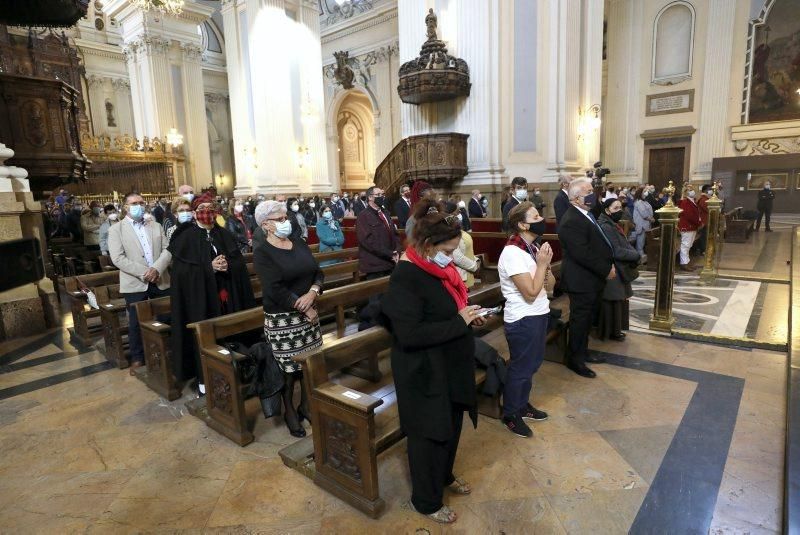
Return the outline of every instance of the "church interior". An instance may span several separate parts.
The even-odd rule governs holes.
[[[784,0],[0,0],[0,531],[11,533],[693,533],[734,534],[800,533],[800,1]],[[433,270],[456,273],[470,305],[486,314],[466,329],[475,340],[473,404],[453,447],[459,449],[436,514],[422,511],[414,432],[398,355],[405,355],[391,311],[366,317],[387,304],[404,266],[423,251],[411,238],[444,210],[458,216],[457,251],[467,241],[475,269],[426,257]],[[515,431],[506,396],[519,369],[509,315],[522,288],[503,262],[514,243],[529,252],[535,286],[538,259],[553,255],[536,296],[546,297],[542,335],[539,368],[527,376],[527,408],[548,413],[528,420],[532,437]],[[219,252],[209,228],[225,234],[236,254],[203,263],[204,285],[240,268],[248,305],[215,286],[213,315],[193,310],[204,295],[179,301],[189,283],[188,227],[208,233],[203,255]],[[268,306],[287,292],[321,338],[281,361]],[[321,275],[299,293],[269,282],[276,271],[299,269],[300,260],[264,267],[263,260],[291,218],[293,242]],[[592,271],[591,251],[607,242],[612,252],[594,304],[580,313],[576,265]],[[374,232],[385,225],[392,240],[385,270],[370,268]],[[558,202],[596,232],[595,243],[576,246]],[[635,258],[631,262],[605,237],[606,221]],[[506,384],[488,391],[499,365],[508,372]],[[267,395],[268,369],[281,371],[280,385]],[[433,382],[435,362],[412,372]],[[497,358],[487,366],[476,358],[481,346]],[[608,298],[612,278],[627,294]],[[574,362],[583,335],[586,362]],[[440,336],[430,324],[416,336]],[[310,294],[313,319],[300,302]],[[410,217],[426,201],[437,207]],[[258,344],[274,356],[259,360]],[[422,409],[412,420],[434,419]]]

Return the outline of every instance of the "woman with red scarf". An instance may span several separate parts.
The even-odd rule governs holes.
[[[185,325],[203,320],[256,306],[251,284],[245,261],[232,234],[217,224],[215,205],[212,194],[207,192],[193,200],[194,220],[178,225],[170,240],[168,248],[172,256],[171,276],[174,280],[170,288],[172,333],[171,342],[173,371],[180,382],[197,376],[197,389],[201,395],[205,393],[202,367],[193,334]]]
[[[457,515],[442,502],[445,488],[456,494],[468,494],[472,491],[467,483],[453,475],[453,468],[465,411],[469,412],[473,424],[477,425],[474,353],[475,343],[470,324],[481,325],[485,322],[478,314],[480,307],[468,305],[467,290],[452,261],[452,255],[459,245],[461,234],[456,217],[433,211],[416,221],[414,237],[392,273],[388,291],[383,297],[381,306],[384,322],[393,335],[391,362],[396,390],[401,427],[408,437],[408,454],[412,483],[411,503],[414,509],[438,522],[453,523]]]

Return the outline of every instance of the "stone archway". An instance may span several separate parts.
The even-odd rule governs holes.
[[[364,93],[357,90],[350,90],[341,99],[337,108],[335,118],[340,190],[356,190],[363,189],[372,185],[376,166],[375,157],[375,114],[371,99]]]

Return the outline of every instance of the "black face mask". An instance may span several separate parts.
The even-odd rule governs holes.
[[[366,201],[366,195],[363,195],[359,198],[363,201]]]
[[[541,220],[541,221],[533,223],[529,223],[529,231],[539,236],[543,235],[546,231],[546,224],[545,220]]]
[[[376,197],[375,197],[374,201],[377,206],[382,207],[384,203],[385,199],[385,197],[383,196],[378,196]]]
[[[623,214],[622,211],[619,211],[614,213],[608,214],[611,219],[615,222],[619,222],[622,218]]]

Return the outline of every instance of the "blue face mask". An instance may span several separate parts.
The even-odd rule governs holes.
[[[331,220],[332,218],[332,213],[329,211],[327,211],[322,214],[322,217],[327,220]]]
[[[129,213],[131,217],[135,220],[140,220],[143,218],[145,210],[144,211],[144,206],[138,205],[132,205],[129,209]]]
[[[436,264],[441,268],[447,267],[453,260],[453,258],[447,255],[443,251],[438,251],[434,257],[430,260]]]
[[[178,215],[177,220],[178,218],[179,223],[186,223],[192,221],[193,217],[192,213],[190,212],[180,212],[176,215]]]
[[[275,236],[279,238],[287,238],[291,234],[292,228],[291,223],[288,219],[280,223],[276,222]]]
[[[590,193],[584,197],[584,204],[587,209],[590,209],[594,207],[596,201],[596,197],[594,193]]]

